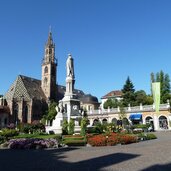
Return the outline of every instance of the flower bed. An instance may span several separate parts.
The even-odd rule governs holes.
[[[87,143],[93,146],[106,146],[106,137],[104,135],[100,134],[99,135],[95,135],[91,137],[87,138]]]
[[[12,139],[7,142],[7,144],[8,148],[13,149],[38,149],[49,148],[53,148],[58,147],[58,141],[54,139],[35,139],[31,138],[29,139]]]
[[[120,143],[123,144],[127,144],[134,143],[138,142],[138,140],[137,136],[125,134],[126,135],[121,135],[120,138]]]
[[[87,143],[91,145],[92,146],[105,146],[110,145],[110,146],[118,144],[128,144],[137,142],[137,136],[130,135],[128,134],[124,134],[110,133],[109,135],[105,135],[101,134],[97,135],[92,135],[88,134],[87,139]]]
[[[113,146],[114,145],[118,144],[119,142],[119,138],[118,134],[114,133],[112,133],[108,136],[106,136],[107,141],[107,145]]]

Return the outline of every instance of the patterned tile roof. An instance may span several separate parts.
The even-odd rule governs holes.
[[[29,95],[25,86],[21,75],[20,74],[11,86],[7,92],[4,96],[4,98],[8,100],[8,99],[19,98],[24,97],[26,99],[30,99],[30,95]]]
[[[46,97],[41,87],[41,80],[39,80],[29,77],[21,75],[20,74],[11,86],[7,92],[4,96],[5,99],[21,98],[22,97],[27,100],[30,100],[34,98],[39,99],[46,99]],[[64,92],[65,94],[66,87],[61,85],[58,85],[58,95],[57,93],[58,98],[56,99],[61,100],[64,96]],[[79,100],[84,94],[84,92],[80,90],[75,89],[74,92]]]
[[[27,91],[29,96],[30,96],[31,99],[35,98],[40,99],[46,99],[46,97],[41,87],[41,80],[39,80],[32,78],[24,76],[20,76],[22,79],[24,85]]]
[[[113,90],[115,91],[112,91],[103,96],[101,99],[106,99],[112,97],[121,97],[123,95],[122,91],[118,90]]]

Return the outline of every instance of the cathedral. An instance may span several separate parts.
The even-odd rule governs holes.
[[[57,64],[58,66],[57,60],[55,57],[55,44],[54,44],[51,31],[49,31],[48,39],[45,45],[45,49],[44,56],[42,62],[42,71],[41,80],[21,75],[18,75],[16,79],[6,93],[3,98],[5,102],[9,109],[10,113],[8,120],[8,123],[12,123],[16,124],[20,122],[25,123],[30,123],[36,120],[40,120],[45,112],[48,108],[48,105],[51,100],[53,100],[57,102],[63,98],[65,93],[66,87],[61,85],[57,85]],[[100,106],[97,98],[89,94],[86,94],[81,90],[74,89],[74,93],[80,101],[83,108],[87,110],[91,108],[92,109],[96,109]]]

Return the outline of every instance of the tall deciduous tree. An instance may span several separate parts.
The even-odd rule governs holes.
[[[140,105],[140,103],[143,105],[145,105],[147,101],[147,96],[145,91],[144,90],[140,90],[135,92],[136,105]]]
[[[110,108],[115,108],[120,105],[119,104],[119,103],[117,99],[114,99],[110,98],[105,102],[103,107],[106,109],[109,107]]]

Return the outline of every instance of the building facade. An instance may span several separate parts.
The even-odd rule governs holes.
[[[130,107],[124,108],[125,113],[124,115],[125,119],[127,119],[130,124],[144,124],[149,123],[153,125],[155,130],[162,130],[171,129],[171,118],[170,107],[169,103],[165,104],[161,104],[160,106],[160,109],[158,113],[155,112],[155,106],[153,105],[149,105],[141,106],[143,105],[132,107]],[[117,121],[121,119],[122,115],[120,112],[120,108],[118,107],[119,108],[107,109],[89,110],[88,113],[88,117],[90,125],[88,126],[92,126],[97,122],[106,123],[104,122],[110,123],[114,122],[113,123],[117,124]]]

